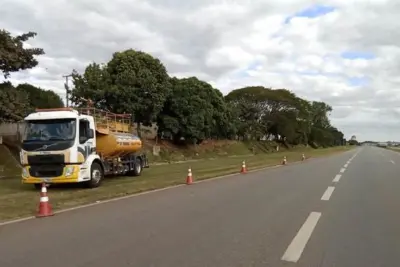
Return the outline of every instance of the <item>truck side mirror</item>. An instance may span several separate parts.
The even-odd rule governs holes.
[[[85,143],[88,139],[86,136],[80,136],[79,139],[80,144],[81,144]]]
[[[87,138],[90,139],[94,138],[94,130],[92,129],[88,129],[88,134]]]

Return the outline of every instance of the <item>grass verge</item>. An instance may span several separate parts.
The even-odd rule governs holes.
[[[49,197],[54,210],[58,210],[108,199],[132,194],[184,183],[187,174],[188,166],[192,168],[193,176],[196,181],[239,172],[241,167],[241,163],[244,159],[249,170],[280,164],[284,154],[287,158],[288,162],[299,161],[303,152],[308,157],[319,157],[352,149],[352,147],[334,147],[336,148],[316,149],[301,149],[279,153],[268,154],[248,155],[241,157],[228,157],[205,160],[164,165],[156,165],[144,170],[141,177],[126,177],[110,178],[105,180],[101,187],[94,189],[83,189],[78,186],[57,187],[49,189]],[[39,193],[29,185],[22,185],[19,178],[0,179],[0,222],[27,216],[34,215],[38,205]]]
[[[400,153],[400,147],[385,147],[385,149]]]

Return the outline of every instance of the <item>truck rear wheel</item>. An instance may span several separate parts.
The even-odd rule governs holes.
[[[133,170],[132,171],[133,176],[140,176],[142,171],[142,163],[141,159],[137,158],[135,161]]]
[[[90,175],[90,179],[86,184],[88,188],[94,188],[99,187],[104,177],[104,173],[102,168],[99,163],[95,162],[93,162],[91,166]]]

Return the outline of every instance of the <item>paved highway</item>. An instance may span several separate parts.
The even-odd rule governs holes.
[[[63,213],[50,218],[0,226],[0,267],[41,267],[46,266],[69,267],[135,266],[146,267],[196,267],[305,266],[344,267],[367,266],[400,266],[400,154],[373,147],[364,147],[329,157],[311,160],[298,164],[185,186]]]

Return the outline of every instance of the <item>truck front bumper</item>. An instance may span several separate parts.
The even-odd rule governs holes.
[[[55,177],[36,177],[31,175],[30,170],[30,166],[27,166],[22,169],[22,183],[25,184],[50,183],[48,184],[55,183],[76,183],[80,182],[79,176],[80,172],[80,166],[78,165],[66,165],[64,168],[62,175]]]

